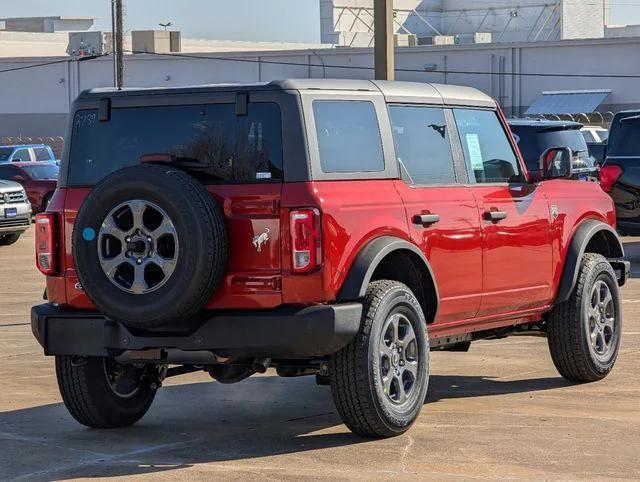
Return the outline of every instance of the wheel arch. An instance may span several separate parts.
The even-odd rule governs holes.
[[[620,264],[620,266],[614,265],[614,269],[622,269],[622,275],[619,281],[622,286],[626,280],[626,273],[623,261],[624,255],[624,248],[618,235],[612,227],[604,222],[592,219],[588,219],[580,224],[576,230],[571,240],[565,257],[563,270],[556,298],[555,304],[566,301],[570,296],[577,282],[580,266],[580,261],[585,253],[589,252],[603,255],[613,264]]]
[[[390,279],[404,283],[411,289],[419,301],[428,322],[433,322],[437,314],[439,303],[439,297],[438,288],[432,268],[428,260],[419,248],[413,244],[403,239],[391,236],[384,236],[372,240],[363,247],[352,264],[338,296],[338,301],[344,302],[362,299],[365,295],[369,282],[381,279]]]

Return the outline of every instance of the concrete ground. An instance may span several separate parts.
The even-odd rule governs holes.
[[[32,230],[16,246],[0,248],[0,452],[0,479],[52,480],[97,477],[177,479],[374,479],[536,478],[555,479],[640,478],[640,280],[632,280],[624,290],[625,325],[623,346],[616,369],[603,383],[573,386],[559,377],[551,362],[545,339],[516,337],[501,341],[476,342],[469,353],[433,353],[429,398],[415,426],[405,435],[391,440],[371,441],[351,435],[336,414],[328,387],[317,387],[312,379],[281,379],[275,376],[255,377],[236,385],[220,385],[201,373],[170,379],[162,388],[150,412],[138,425],[124,430],[96,431],[79,426],[67,413],[58,394],[52,359],[45,358],[30,332],[28,309],[42,299],[43,279],[34,268]],[[628,250],[640,263],[640,243],[628,243]]]

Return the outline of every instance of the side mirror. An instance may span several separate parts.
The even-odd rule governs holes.
[[[572,163],[573,155],[572,150],[566,147],[558,147],[556,148],[550,148],[545,151],[540,158],[540,167],[543,179],[550,180],[548,179],[571,178],[573,174],[573,168]]]
[[[12,179],[13,181],[21,183],[25,181],[25,179],[23,176],[19,175],[16,175],[12,177]]]

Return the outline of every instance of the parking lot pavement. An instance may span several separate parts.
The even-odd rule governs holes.
[[[553,368],[544,339],[516,337],[500,341],[476,342],[469,353],[433,353],[429,398],[416,425],[405,435],[391,440],[371,441],[352,436],[339,421],[327,387],[317,387],[312,378],[284,379],[272,376],[255,377],[236,385],[220,385],[201,373],[168,380],[149,413],[137,426],[125,430],[97,431],[84,428],[73,421],[64,408],[57,389],[52,360],[43,356],[28,327],[30,305],[40,302],[45,283],[34,267],[32,229],[14,246],[0,248],[0,402],[0,479],[55,480],[94,476],[174,479],[351,478],[437,479],[462,478],[640,478],[640,280],[632,279],[624,290],[625,327],[623,346],[615,372],[603,382],[586,385],[571,385],[562,380]],[[628,244],[640,264],[640,254],[628,239]]]

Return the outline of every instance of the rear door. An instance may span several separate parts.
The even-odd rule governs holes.
[[[454,322],[474,318],[480,306],[482,291],[482,243],[480,222],[477,205],[471,189],[465,185],[466,173],[455,168],[449,127],[444,108],[414,105],[390,105],[389,110],[397,158],[402,172],[402,180],[396,181],[396,187],[404,203],[412,239],[422,250],[432,266],[440,296],[440,303],[436,323]]]
[[[540,307],[550,302],[553,295],[552,268],[551,219],[550,208],[542,191],[536,184],[526,182],[517,156],[497,112],[490,110],[468,109],[453,109],[465,160],[482,219],[483,243],[483,293],[479,316],[498,315]]]
[[[207,306],[211,308],[260,308],[277,306],[282,303],[281,270],[280,198],[284,176],[281,108],[275,94],[255,93],[247,103],[248,95],[229,92],[189,98],[183,97],[113,98],[109,121],[100,121],[97,109],[82,109],[76,112],[73,125],[72,144],[69,159],[65,213],[66,223],[65,233],[67,261],[71,262],[71,236],[76,215],[90,187],[115,170],[132,165],[159,154],[181,165],[196,164],[198,169],[185,168],[208,188],[225,214],[229,244],[229,258],[225,280]],[[75,306],[89,303],[74,287],[78,280],[71,266],[67,274],[67,297]]]

